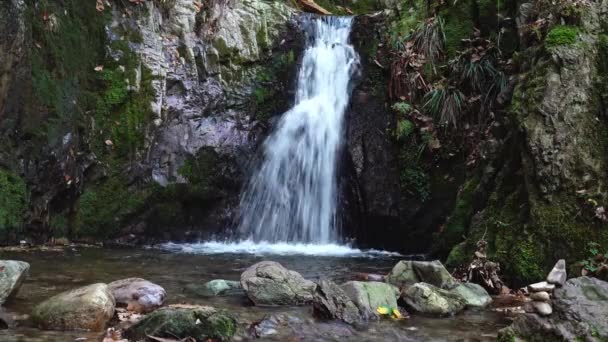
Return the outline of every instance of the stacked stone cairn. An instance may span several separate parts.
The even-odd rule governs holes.
[[[527,303],[524,308],[525,311],[531,313],[536,313],[542,316],[548,316],[552,314],[553,310],[551,303],[551,297],[553,296],[553,292],[556,287],[561,287],[565,282],[567,277],[566,268],[566,264],[564,259],[560,259],[555,265],[548,275],[545,281],[540,282],[528,285],[527,289],[530,294],[530,298],[532,301]]]

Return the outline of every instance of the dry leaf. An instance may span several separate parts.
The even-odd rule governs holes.
[[[102,11],[106,8],[105,7],[102,0],[97,0],[96,3],[96,7],[97,11],[101,12]]]
[[[105,144],[108,146],[113,146],[113,142],[112,141],[108,139],[108,140],[105,141]]]
[[[102,65],[98,65],[93,69],[97,72],[99,72],[103,71],[104,66]]]

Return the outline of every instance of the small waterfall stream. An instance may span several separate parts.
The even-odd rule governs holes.
[[[359,62],[357,53],[348,42],[353,18],[343,17],[308,17],[306,21],[308,41],[299,73],[295,106],[283,115],[275,130],[264,143],[264,159],[249,181],[241,198],[239,220],[239,233],[253,241],[324,244],[337,242],[339,238],[336,220],[337,178],[336,165],[343,134],[342,130],[344,113],[349,101],[350,91],[350,82]]]

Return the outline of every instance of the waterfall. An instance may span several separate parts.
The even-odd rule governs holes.
[[[239,217],[239,232],[255,241],[323,244],[337,242],[339,238],[336,220],[337,178],[336,166],[343,135],[342,129],[344,113],[349,101],[351,78],[358,67],[358,55],[348,40],[351,28],[352,17],[308,17],[306,21],[307,45],[299,72],[295,106],[282,116],[274,132],[268,137],[263,146],[264,155],[261,164],[251,177],[241,198]]]

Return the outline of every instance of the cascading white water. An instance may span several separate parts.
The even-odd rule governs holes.
[[[350,91],[349,84],[358,64],[358,55],[348,40],[353,19],[346,17],[311,17],[308,30],[309,42],[304,54],[299,73],[295,106],[283,115],[276,129],[264,143],[264,158],[259,168],[250,179],[240,202],[239,231],[255,241],[313,243],[333,243],[339,238],[336,225],[336,164],[342,137],[343,116],[349,100]]]

